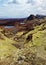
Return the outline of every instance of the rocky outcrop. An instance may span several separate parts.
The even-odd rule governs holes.
[[[31,15],[27,18],[27,22],[29,19],[30,21],[36,19],[36,16],[32,15]]]

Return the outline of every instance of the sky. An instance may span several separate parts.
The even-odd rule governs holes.
[[[0,18],[23,18],[27,17],[32,14],[36,15],[37,14],[46,15],[46,0],[0,0]]]

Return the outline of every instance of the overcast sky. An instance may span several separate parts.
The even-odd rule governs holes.
[[[0,0],[0,18],[21,18],[29,16],[31,14],[39,14],[46,15],[46,0]]]

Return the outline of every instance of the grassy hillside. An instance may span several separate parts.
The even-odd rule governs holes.
[[[31,30],[27,31],[29,30],[26,31],[19,31],[16,33],[10,32],[9,30],[8,35],[6,31],[5,33],[4,31],[5,30],[0,28],[0,65],[46,65],[46,19],[43,19],[42,21],[42,19],[38,21],[35,20],[37,19],[33,20],[35,23],[34,23],[33,24],[33,28],[35,29]],[[36,22],[37,22],[41,24],[37,24]],[[31,22],[32,21],[27,21],[27,22]]]

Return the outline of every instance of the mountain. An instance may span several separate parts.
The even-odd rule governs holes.
[[[46,16],[44,15],[38,15],[37,13],[36,18],[41,19],[45,18]]]
[[[34,15],[29,15],[31,16],[27,17],[27,20],[32,20],[36,18],[36,16]]]

